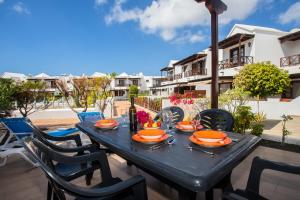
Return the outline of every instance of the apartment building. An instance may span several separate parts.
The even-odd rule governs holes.
[[[283,31],[271,28],[239,24],[235,24],[227,36],[227,37],[219,42],[219,88],[220,92],[225,91],[232,87],[233,78],[242,69],[244,65],[259,62],[269,61],[279,67],[288,71],[292,80],[292,88],[287,90],[283,95],[284,98],[295,98],[300,96],[300,29],[294,29],[288,32]],[[211,67],[211,52],[209,48],[203,51],[187,57],[177,62],[170,62],[169,66],[160,70],[166,74],[167,80],[161,83],[164,87],[160,89],[167,91],[163,94],[168,95],[173,92],[183,93],[188,90],[197,91],[208,96],[210,95]]]

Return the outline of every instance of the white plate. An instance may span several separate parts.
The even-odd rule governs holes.
[[[145,139],[153,140],[154,139],[158,139],[162,137],[164,135],[154,136],[146,136],[138,135],[141,137]]]
[[[224,139],[216,139],[202,138],[196,138],[199,140],[203,142],[219,142],[223,140]]]
[[[144,127],[145,130],[153,130],[160,129],[160,127]]]

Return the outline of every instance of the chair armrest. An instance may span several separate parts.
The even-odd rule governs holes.
[[[76,192],[77,194],[90,198],[95,198],[106,197],[111,196],[112,197],[116,196],[120,194],[124,191],[128,189],[132,188],[134,193],[138,193],[138,198],[134,198],[137,199],[147,199],[146,185],[145,178],[139,175],[138,175],[131,178],[108,187],[100,188],[93,188],[89,189],[78,187],[74,188],[72,186],[72,190]]]
[[[43,136],[47,139],[53,141],[72,141],[72,140],[76,143],[77,147],[82,146],[82,144],[81,139],[79,134],[76,134],[64,136],[56,137],[58,136],[52,136],[48,134],[44,134]]]
[[[95,152],[99,150],[99,148],[96,148],[98,147],[92,144],[88,144],[90,145],[86,145],[77,147],[63,147],[56,145],[51,145],[51,147],[52,147],[57,151],[61,152],[62,153],[76,153],[83,154],[84,151],[89,151],[91,153]]]
[[[259,157],[255,157],[253,160],[249,177],[246,188],[246,191],[250,191],[259,194],[260,178],[263,171],[263,170],[268,169],[289,173],[296,174],[300,174],[300,166],[295,166],[279,162],[276,162],[263,159]]]

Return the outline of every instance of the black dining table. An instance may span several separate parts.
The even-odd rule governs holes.
[[[227,146],[216,148],[206,148],[194,145],[188,139],[191,134],[175,131],[172,134],[175,139],[175,143],[171,145],[167,144],[159,146],[159,148],[152,148],[148,145],[133,141],[131,137],[134,133],[130,132],[128,127],[122,127],[112,130],[104,130],[94,127],[94,123],[90,122],[83,122],[76,125],[81,131],[88,135],[94,144],[100,144],[105,146],[118,155],[137,167],[141,169],[165,183],[178,190],[179,194],[179,199],[196,199],[197,192],[205,192],[207,199],[213,199],[213,188],[220,188],[231,187],[230,177],[233,169],[257,147],[261,139],[253,135],[232,133],[226,132],[228,136],[232,138],[233,142]],[[214,156],[204,152],[205,151],[212,152]],[[191,149],[189,146],[196,147]]]

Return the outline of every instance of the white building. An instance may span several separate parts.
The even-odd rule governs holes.
[[[224,91],[232,87],[233,78],[245,64],[269,61],[279,67],[288,71],[292,80],[292,88],[283,95],[284,98],[295,98],[300,96],[300,29],[294,29],[289,32],[285,32],[277,29],[255,26],[235,24],[225,39],[219,42],[219,88],[220,92]],[[175,92],[183,93],[187,90],[197,91],[202,94],[210,95],[211,67],[211,52],[209,48],[203,51],[183,59],[177,62],[170,63],[168,67],[161,69],[161,71],[166,72],[167,80],[162,83],[162,90],[166,90],[165,95]]]
[[[16,81],[24,81],[28,78],[27,77],[25,74],[20,73],[4,72],[1,76],[1,78],[12,79]]]
[[[46,85],[46,91],[52,93],[53,93],[57,92],[56,81],[61,77],[55,76],[51,76],[45,73],[41,73],[34,76],[31,76],[27,77],[27,80],[34,81],[44,81]]]

